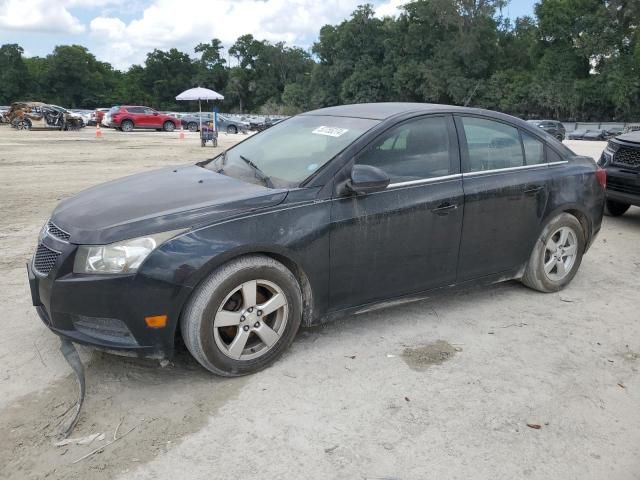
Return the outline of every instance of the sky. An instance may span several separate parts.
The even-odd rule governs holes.
[[[109,62],[117,68],[126,70],[130,65],[143,63],[147,53],[156,48],[161,49],[177,48],[192,55],[196,44],[218,38],[228,47],[241,35],[251,33],[256,38],[309,48],[316,39],[320,28],[326,24],[335,24],[347,18],[356,7],[367,0],[93,0],[0,0],[0,43],[18,43],[24,48],[26,56],[44,56],[50,53],[56,45],[77,44],[85,46],[100,60]],[[512,0],[503,13],[511,18],[532,14],[535,0]],[[368,0],[374,7],[378,16],[395,15],[399,6],[408,0]]]

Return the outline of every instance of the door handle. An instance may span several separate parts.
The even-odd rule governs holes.
[[[542,186],[527,186],[524,191],[525,194],[532,195],[536,194],[545,188]]]
[[[430,211],[435,214],[441,216],[448,215],[451,210],[453,210],[457,209],[458,205],[449,203],[450,202],[446,202],[439,205],[435,208]]]

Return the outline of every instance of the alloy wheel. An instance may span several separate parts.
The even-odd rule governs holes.
[[[251,360],[261,357],[274,347],[284,333],[288,321],[289,309],[284,291],[277,285],[270,281],[259,279],[243,283],[232,290],[225,298],[217,311],[213,320],[213,333],[216,344],[223,354],[235,360]]]
[[[555,231],[548,239],[545,245],[544,258],[544,271],[546,275],[551,281],[560,281],[570,273],[576,261],[578,251],[578,242],[576,234],[571,227],[564,226]]]

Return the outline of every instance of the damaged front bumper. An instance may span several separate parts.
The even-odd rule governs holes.
[[[87,275],[73,274],[72,269],[76,246],[68,244],[66,249],[58,249],[59,255],[52,270],[46,274],[39,273],[34,267],[34,261],[26,263],[33,305],[44,324],[56,334],[73,342],[94,347],[114,353],[132,356],[155,358],[169,358],[173,355],[175,330],[178,322],[177,297],[182,297],[176,286],[135,274],[121,275]],[[153,315],[167,315],[168,321],[164,328],[149,328],[143,319]]]

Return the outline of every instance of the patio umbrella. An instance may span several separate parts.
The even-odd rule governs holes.
[[[193,101],[197,100],[199,103],[199,115],[200,131],[202,131],[201,100],[220,100],[224,99],[224,96],[212,90],[200,87],[196,87],[187,90],[175,97],[177,101]]]

